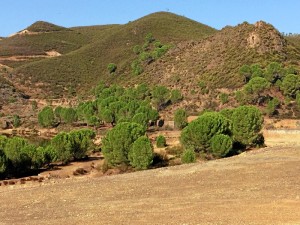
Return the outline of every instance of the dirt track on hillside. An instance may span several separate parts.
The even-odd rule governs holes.
[[[79,178],[45,182],[35,186],[12,186],[0,187],[0,224],[112,224],[240,224],[300,224],[300,152],[298,147],[272,147],[245,153],[235,157],[203,163],[199,163],[126,174],[96,178]]]

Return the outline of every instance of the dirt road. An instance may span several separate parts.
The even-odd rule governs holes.
[[[273,147],[245,153],[235,157],[203,163],[158,169],[127,174],[95,178],[67,179],[53,182],[49,181],[42,183],[38,186],[14,186],[0,187],[0,224],[113,224],[239,224],[300,224],[300,149],[296,147]]]

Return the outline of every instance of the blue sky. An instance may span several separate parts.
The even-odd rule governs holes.
[[[182,15],[213,27],[219,29],[227,25],[236,25],[245,21],[253,23],[259,20],[263,20],[272,24],[281,32],[292,33],[300,33],[300,0],[1,0],[0,27],[0,36],[6,36],[23,29],[38,20],[43,20],[67,27],[90,25],[113,24],[122,24],[134,20],[151,13],[159,11],[167,11]]]

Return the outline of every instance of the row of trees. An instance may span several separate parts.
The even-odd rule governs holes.
[[[84,129],[80,130],[75,130],[68,133],[61,132],[53,138],[47,146],[37,146],[31,143],[27,140],[23,138],[17,137],[8,138],[4,136],[0,136],[0,176],[4,177],[7,176],[16,176],[24,174],[31,170],[39,169],[47,165],[52,162],[59,162],[66,163],[73,160],[84,158],[93,145],[92,141],[95,136],[95,132],[88,129]]]
[[[56,107],[54,111],[50,106],[48,106],[42,109],[38,116],[39,124],[44,127],[52,127],[60,123],[72,124],[74,122],[79,121],[84,122],[91,126],[98,126],[103,123],[109,123],[113,125],[122,122],[135,122],[146,127],[150,120],[151,121],[157,120],[159,116],[158,111],[170,104],[175,103],[183,99],[179,90],[170,90],[163,86],[157,86],[151,89],[146,85],[144,84],[139,85],[134,88],[124,88],[116,85],[108,87],[100,83],[95,89],[95,95],[96,99],[93,101],[82,102],[75,108],[64,108],[60,106]]]
[[[201,152],[207,154],[211,154],[216,157],[224,157],[235,148],[234,150],[239,150],[248,146],[253,146],[262,145],[264,142],[262,134],[260,132],[262,128],[263,120],[261,112],[256,108],[252,106],[241,106],[234,109],[227,109],[220,112],[206,112],[190,123],[182,130],[181,137],[181,142],[185,149],[191,149],[196,152]]]

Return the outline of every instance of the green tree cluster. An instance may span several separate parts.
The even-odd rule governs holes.
[[[89,129],[83,129],[79,130],[75,130],[68,133],[62,132],[56,135],[51,141],[51,147],[55,153],[55,159],[56,161],[60,161],[64,163],[67,163],[72,160],[76,160],[80,159],[85,158],[92,145],[92,141],[95,137],[95,132]]]
[[[131,63],[132,72],[134,75],[138,75],[142,73],[144,71],[143,66],[151,63],[165,54],[171,47],[170,45],[164,45],[163,43],[162,45],[160,41],[155,41],[155,39],[152,33],[148,33],[145,38],[145,41],[142,47],[138,45],[135,45],[132,50],[137,56],[137,58]]]
[[[65,163],[74,160],[83,158],[86,156],[87,152],[92,146],[92,140],[95,136],[95,132],[87,129],[80,130],[76,130],[69,133],[61,133],[54,137],[48,145],[44,146],[37,146],[31,143],[27,140],[23,138],[17,137],[8,138],[4,136],[0,136],[0,177],[16,176],[24,174],[31,170],[42,168],[52,162],[61,161]]]
[[[111,130],[107,133],[103,140],[102,145],[102,151],[105,158],[109,164],[115,166],[123,164],[130,165],[138,169],[144,169],[148,168],[151,164],[153,159],[153,148],[149,139],[145,136],[146,128],[140,125],[140,124],[128,122],[123,122],[118,124]]]
[[[206,154],[211,154],[217,157],[224,157],[231,151],[234,145],[239,146],[254,146],[263,144],[263,139],[261,133],[263,121],[262,113],[255,107],[251,106],[243,106],[230,110],[225,110],[221,112],[208,112],[201,115],[195,120],[188,124],[188,126],[183,129],[180,139],[183,146],[187,149],[192,149],[198,152],[202,152]]]
[[[290,99],[295,99],[297,94],[300,90],[300,78],[295,68],[291,67],[284,68],[281,64],[276,62],[272,62],[263,69],[258,64],[250,65],[252,66],[246,65],[242,66],[240,70],[240,74],[244,77],[245,85],[242,92],[236,93],[236,98],[242,105],[246,102],[256,104],[268,103],[267,111],[272,111],[268,115],[274,115],[274,111],[270,110],[274,107],[275,99],[272,103],[270,100],[275,98],[275,96],[270,96],[268,92],[264,91],[270,88],[279,88],[286,97]]]

